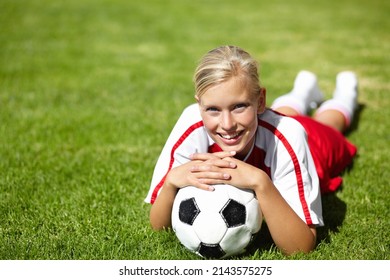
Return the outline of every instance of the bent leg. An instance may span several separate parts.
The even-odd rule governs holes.
[[[350,125],[352,121],[357,105],[358,91],[358,83],[356,75],[352,72],[348,71],[338,73],[336,80],[336,88],[334,93],[333,98],[321,104],[313,118],[320,122],[328,125],[340,131],[340,132],[344,132]]]
[[[302,115],[301,113],[292,107],[288,106],[283,106],[275,108],[275,112],[276,111],[284,115],[289,116],[293,116]]]
[[[315,108],[322,102],[323,96],[322,92],[318,89],[317,78],[315,74],[305,70],[300,71],[295,79],[293,89],[288,93],[281,96],[274,100],[271,106],[272,109],[281,113],[289,116],[300,115],[307,115],[310,111],[310,110]]]
[[[320,113],[321,114],[316,114],[313,118],[317,121],[321,123],[329,126],[341,132],[344,132],[348,126],[345,116],[340,111],[332,109],[328,109],[330,110],[325,110]]]

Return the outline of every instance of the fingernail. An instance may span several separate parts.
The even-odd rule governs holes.
[[[216,189],[214,187],[210,186],[208,188],[209,191],[214,191]]]
[[[235,168],[236,166],[236,164],[232,162],[230,163],[230,167]]]
[[[229,179],[230,177],[230,175],[228,174],[223,174],[223,178],[225,179]]]
[[[231,156],[232,155],[235,155],[236,153],[236,151],[230,151]]]

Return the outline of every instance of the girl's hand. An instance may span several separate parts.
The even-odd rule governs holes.
[[[236,168],[229,170],[225,170],[230,176],[228,183],[239,188],[250,189],[257,193],[259,191],[263,191],[271,185],[273,186],[272,182],[267,173],[260,169],[240,160],[233,158],[227,158],[226,160],[234,164],[235,162]]]
[[[206,153],[202,154],[195,154],[191,156],[191,161],[171,169],[166,178],[160,193],[151,208],[150,215],[150,221],[153,228],[157,230],[169,227],[171,226],[171,216],[172,206],[177,193],[178,189],[187,186],[194,186],[206,190],[213,190],[212,184],[225,183],[230,179],[230,175],[226,171],[230,170],[236,166],[234,162],[227,161],[226,158],[232,157],[236,153],[224,152],[217,153],[211,154]],[[206,180],[210,180],[211,184],[205,183]]]
[[[267,174],[258,168],[255,167],[240,160],[234,158],[235,153],[229,152],[220,152],[211,154],[207,153],[203,154],[196,154],[192,155],[192,159],[200,161],[200,163],[192,166],[191,170],[193,173],[197,173],[197,177],[202,186],[208,185],[209,189],[213,189],[211,185],[223,183],[227,183],[240,188],[251,189],[255,191],[270,180]],[[223,174],[223,181],[219,176],[215,177],[216,174]]]
[[[217,153],[198,153],[191,155],[191,161],[175,168],[171,170],[167,178],[170,184],[179,188],[191,185],[205,190],[215,190],[211,185],[225,183],[230,179],[230,175],[225,171],[236,167],[236,163],[227,161],[226,158],[234,156],[235,152],[219,152]]]
[[[237,153],[233,151],[229,152],[220,151],[222,152],[210,153],[195,153],[191,155],[190,156],[191,160],[208,161],[217,161],[222,159],[231,158],[235,156],[236,154]]]

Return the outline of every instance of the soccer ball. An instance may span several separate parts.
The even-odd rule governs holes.
[[[172,212],[172,227],[180,242],[188,249],[204,258],[220,259],[243,253],[252,240],[253,236],[260,231],[262,220],[262,215],[257,199],[252,190],[246,190],[225,184],[220,185],[214,185],[215,191],[207,191],[191,186],[186,187],[179,190],[174,201]]]

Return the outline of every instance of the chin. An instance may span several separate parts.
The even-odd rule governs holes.
[[[228,152],[232,152],[232,151],[236,152],[236,154],[242,153],[243,149],[242,147],[232,146],[228,146],[221,144],[218,143],[218,144],[223,151]]]

